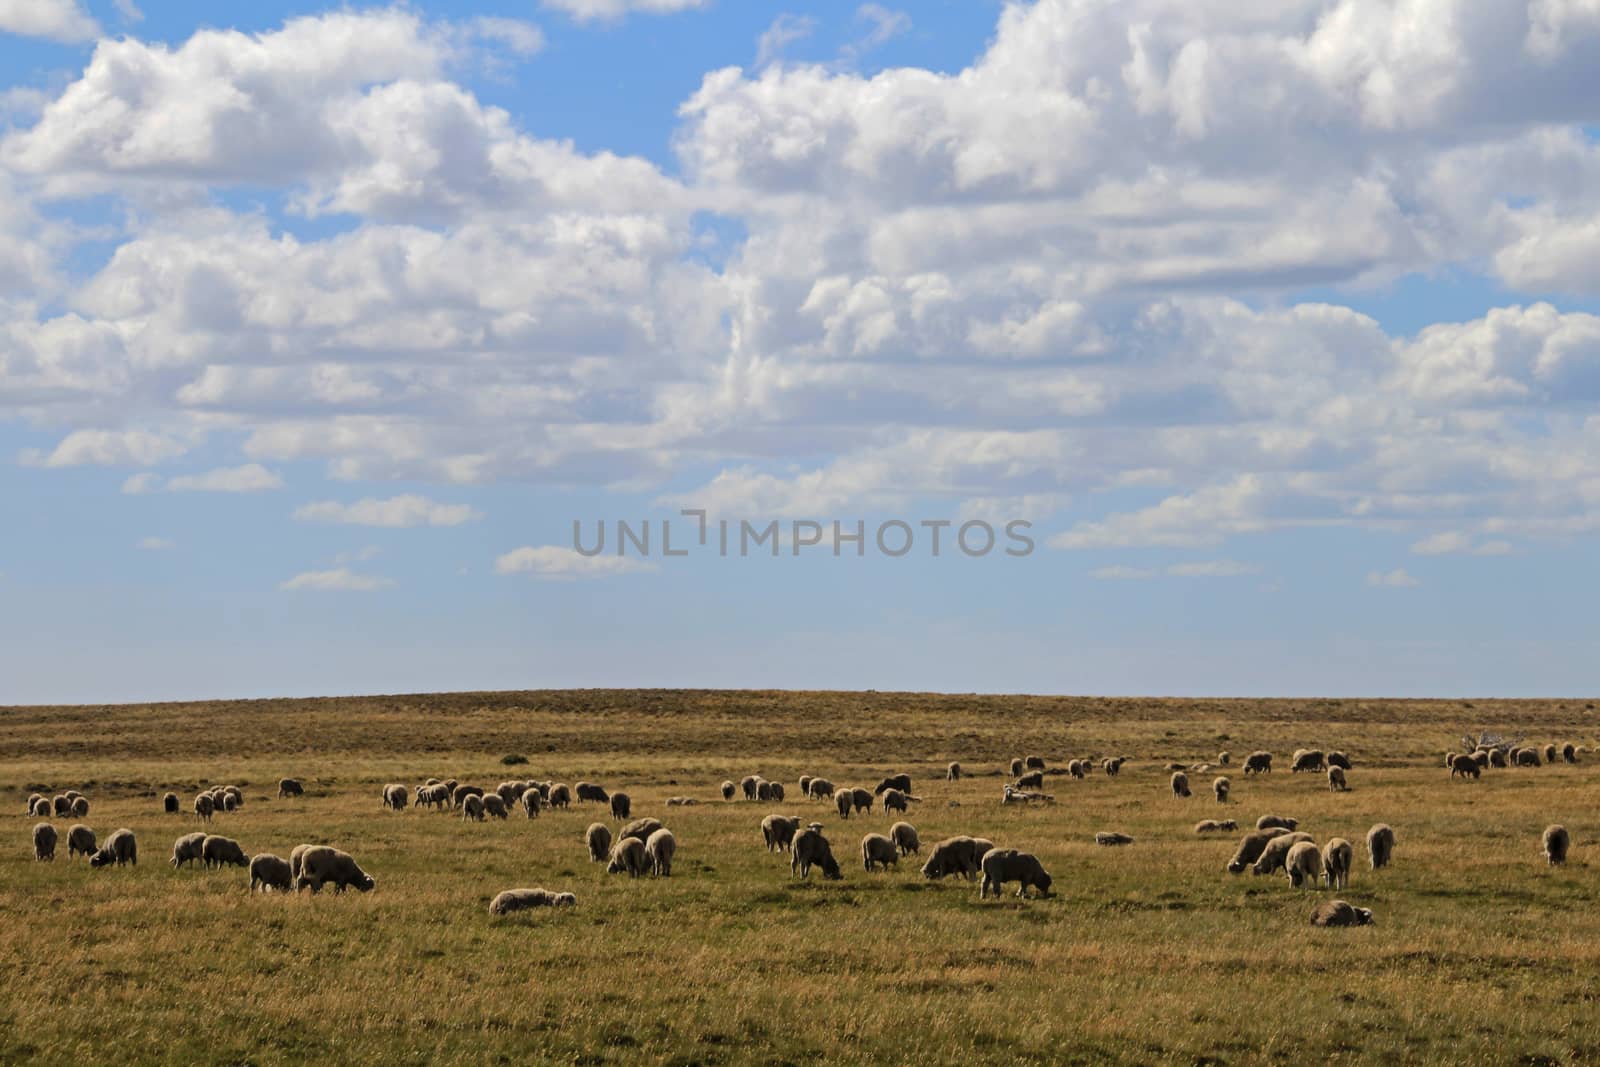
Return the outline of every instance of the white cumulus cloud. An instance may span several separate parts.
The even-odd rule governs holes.
[[[542,579],[567,580],[609,577],[657,570],[656,565],[645,560],[611,555],[586,556],[571,548],[559,546],[525,546],[499,556],[495,563],[496,572],[503,575],[526,573]]]
[[[385,577],[360,574],[343,567],[329,570],[304,572],[280,584],[279,589],[286,591],[332,591],[371,592],[393,587],[394,581]]]
[[[296,509],[293,517],[302,521],[381,527],[404,528],[425,526],[440,527],[456,526],[483,517],[468,505],[438,503],[420,495],[405,494],[386,499],[365,498],[349,504],[333,501],[315,502]]]

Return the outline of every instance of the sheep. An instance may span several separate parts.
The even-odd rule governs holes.
[[[296,890],[309,887],[314,894],[319,892],[323,884],[332,882],[336,893],[343,893],[346,888],[353,886],[360,892],[367,892],[375,888],[375,880],[358,866],[352,856],[340,850],[327,846],[312,846],[306,848],[300,859],[297,877],[294,884]]]
[[[962,768],[959,762],[951,761],[947,767],[947,781],[953,782],[959,781],[962,775]]]
[[[645,840],[645,851],[652,873],[658,877],[670,877],[672,864],[676,847],[675,837],[668,829],[662,828],[655,831]]]
[[[523,792],[520,803],[524,810],[527,818],[531,820],[537,818],[542,804],[541,795],[537,788],[531,788]]]
[[[1562,745],[1561,752],[1562,759],[1567,763],[1572,764],[1577,762],[1576,753],[1576,749],[1573,743],[1569,742]]]
[[[36,861],[53,861],[58,838],[58,834],[56,830],[50,823],[42,822],[35,825],[32,832],[32,837]]]
[[[201,820],[207,822],[211,821],[215,806],[212,796],[206,792],[196,796],[193,806],[196,816]]]
[[[469,795],[464,797],[461,807],[463,821],[485,821],[485,811],[484,798],[476,795]]]
[[[1175,798],[1187,798],[1191,796],[1191,792],[1187,775],[1179,770],[1171,775],[1171,789]]]
[[[1094,835],[1095,844],[1103,846],[1118,846],[1132,844],[1135,840],[1132,836],[1122,832],[1110,831],[1101,831]]]
[[[927,879],[939,879],[954,874],[961,875],[970,881],[980,873],[982,855],[994,846],[985,840],[983,849],[978,848],[978,839],[963,835],[937,842],[931,849],[930,856],[920,870]]]
[[[1126,761],[1126,757],[1107,757],[1102,762],[1102,768],[1107,777],[1114,777],[1118,776],[1122,765]]]
[[[1489,751],[1490,766],[1497,768],[1506,768],[1508,764],[1507,757],[1505,751],[1499,748],[1494,748]]]
[[[595,822],[588,827],[585,834],[585,839],[591,862],[598,862],[607,858],[612,842],[612,835],[610,829],[603,823]]]
[[[641,841],[646,841],[651,834],[662,828],[662,822],[653,818],[643,818],[630,823],[624,827],[618,836],[620,839],[635,838]]]
[[[875,799],[874,795],[862,787],[854,787],[850,791],[851,800],[856,813],[864,811],[870,813]]]
[[[788,851],[794,838],[800,827],[800,817],[770,814],[762,820],[761,829],[764,841],[768,851]]]
[[[1476,779],[1481,775],[1481,769],[1475,760],[1469,755],[1456,755],[1451,766],[1451,777],[1453,778],[1459,775],[1464,778],[1469,777]]]
[[[1309,749],[1311,750],[1296,750],[1291,760],[1291,773],[1295,773],[1315,771],[1319,772],[1325,770],[1325,755],[1322,750]]]
[[[885,813],[896,811],[903,813],[908,812],[908,796],[898,789],[891,788],[882,792],[882,802]]]
[[[90,806],[88,799],[80,795],[72,799],[70,807],[70,814],[76,818],[84,818],[89,814]]]
[[[782,782],[769,782],[771,799],[777,802],[784,802],[786,798],[786,789]]]
[[[550,808],[566,810],[571,805],[571,790],[564,784],[556,784],[551,787],[547,798]]]
[[[808,797],[810,784],[813,780],[813,776],[808,774],[803,774],[798,777],[797,782],[799,793],[801,797]]]
[[[483,815],[503,820],[509,818],[506,803],[498,793],[488,793],[481,798]]]
[[[1314,841],[1300,841],[1290,847],[1285,859],[1285,866],[1291,885],[1296,888],[1315,888],[1323,873],[1323,858]]]
[[[1329,767],[1337,767],[1343,770],[1348,771],[1352,769],[1352,762],[1345,752],[1337,750],[1331,750],[1327,753],[1326,761]]]
[[[444,812],[450,808],[450,787],[443,783],[438,783],[428,788],[426,794],[429,805],[438,811]]]
[[[828,841],[818,828],[811,826],[796,835],[791,847],[791,875],[806,879],[814,865],[821,869],[826,880],[839,880],[842,876],[839,866],[833,855]]]
[[[1023,758],[1013,758],[1010,763],[1010,776],[1015,778],[1023,774],[1025,767]]]
[[[580,804],[586,802],[608,803],[609,799],[609,794],[602,786],[581,780],[574,787],[577,800]]]
[[[853,811],[853,796],[851,790],[845,789],[837,792],[834,797],[836,810],[841,819],[848,819]]]
[[[1036,771],[1019,776],[1016,780],[1015,787],[1022,790],[1034,790],[1042,788],[1043,782],[1043,772]]]
[[[236,841],[222,836],[208,835],[203,839],[201,846],[201,858],[207,869],[231,865],[243,867],[248,866],[249,859]]]
[[[758,778],[756,785],[756,800],[761,803],[770,803],[775,799],[773,788],[773,784],[763,778]]]
[[[891,865],[898,865],[899,853],[893,841],[887,836],[876,833],[869,833],[862,838],[860,848],[865,870],[871,873],[875,864],[885,869]]]
[[[1322,927],[1342,927],[1368,925],[1374,923],[1371,909],[1354,907],[1344,900],[1332,900],[1323,902],[1315,907],[1310,918],[1311,925]]]
[[[1231,788],[1231,782],[1229,778],[1225,776],[1220,776],[1213,781],[1213,790],[1216,801],[1220,804],[1224,804],[1228,803],[1229,795]]]
[[[672,807],[677,806],[690,806],[697,805],[701,802],[696,798],[687,796],[674,796],[668,798],[665,802],[666,806]]]
[[[1347,887],[1350,874],[1353,867],[1353,846],[1344,838],[1333,838],[1322,849],[1321,858],[1328,886],[1335,889],[1341,889]]]
[[[835,786],[831,781],[821,778],[812,778],[809,789],[809,796],[813,799],[827,799],[835,796]]]
[[[1375,870],[1390,865],[1395,843],[1395,834],[1389,825],[1380,823],[1373,826],[1366,835],[1366,842],[1371,870]]]
[[[1272,767],[1272,753],[1265,751],[1256,751],[1249,754],[1245,759],[1244,770],[1245,775],[1271,773]]]
[[[1259,859],[1267,844],[1272,840],[1290,832],[1281,828],[1275,827],[1270,829],[1247,832],[1242,839],[1233,857],[1225,867],[1230,874],[1241,874],[1246,867],[1250,867]]]
[[[980,864],[983,876],[980,888],[980,899],[985,898],[991,888],[997,898],[1001,896],[1003,884],[1008,881],[1019,881],[1018,897],[1025,897],[1027,889],[1031,886],[1037,890],[1040,896],[1049,896],[1052,879],[1034,855],[1012,849],[995,848],[988,851],[983,857]]]
[[[747,801],[757,800],[759,789],[760,777],[755,775],[748,775],[740,780],[740,788]]]
[[[1166,764],[1164,768],[1167,772],[1174,772],[1183,771],[1187,769],[1189,765],[1179,762],[1173,761]]]
[[[28,798],[25,813],[27,815],[34,815],[37,802],[44,798],[39,792],[32,792]]]
[[[1337,766],[1328,766],[1327,771],[1327,779],[1330,791],[1348,791],[1348,787],[1344,769]]]
[[[100,867],[114,864],[119,867],[129,863],[137,867],[137,848],[135,836],[131,830],[123,828],[112,833],[99,850],[89,861],[91,867]]]
[[[1206,819],[1196,823],[1193,829],[1194,833],[1198,835],[1221,832],[1232,832],[1237,830],[1237,823],[1233,820],[1218,820]]]
[[[1076,780],[1081,780],[1087,777],[1088,769],[1088,765],[1087,761],[1079,759],[1074,759],[1069,761],[1067,768],[1068,775]]]
[[[289,858],[291,873],[291,884],[297,891],[299,878],[301,873],[301,864],[305,853],[315,846],[303,843],[294,847],[291,851]]]
[[[52,803],[54,817],[68,817],[71,813],[72,799],[64,794],[53,797]]]
[[[81,854],[87,857],[97,851],[96,835],[88,826],[81,824],[75,824],[68,831],[67,838],[69,858]]]
[[[912,793],[912,780],[909,774],[899,773],[885,778],[874,788],[874,795],[880,795],[891,789],[895,789],[907,795]]]
[[[1218,754],[1217,761],[1218,765],[1225,767],[1231,765],[1231,752],[1227,751],[1223,751]]]
[[[388,784],[383,787],[381,795],[382,806],[387,809],[398,811],[406,808],[409,801],[409,794],[404,784]]]
[[[1553,765],[1557,762],[1558,756],[1558,747],[1552,743],[1544,746],[1543,751],[1543,757],[1546,764]]]
[[[202,845],[208,835],[203,832],[195,832],[180,836],[175,840],[172,853],[169,862],[174,869],[180,869],[184,864],[203,860]]]
[[[279,781],[277,795],[279,799],[303,796],[304,790],[302,782],[292,778],[284,778]]]
[[[722,796],[725,801],[733,801],[737,789],[734,782],[726,780],[721,783],[720,789]]]
[[[1269,875],[1285,868],[1289,852],[1297,844],[1311,842],[1311,835],[1303,832],[1290,832],[1268,841],[1251,871],[1255,875]]]
[[[53,815],[51,801],[47,798],[41,797],[34,802],[31,814],[37,817],[49,818]]]
[[[1564,826],[1558,824],[1550,826],[1544,831],[1542,841],[1545,856],[1549,865],[1555,866],[1565,864],[1570,845],[1570,835]]]
[[[1298,820],[1292,817],[1283,816],[1272,814],[1267,814],[1258,818],[1255,829],[1262,830],[1277,827],[1292,831],[1296,830],[1298,826]]]
[[[1539,754],[1537,750],[1530,748],[1516,750],[1516,765],[1536,767],[1541,766],[1541,762]]]
[[[892,825],[889,836],[894,842],[902,856],[913,853],[920,854],[920,841],[915,827],[904,821],[899,821]]]
[[[294,883],[290,863],[281,857],[270,853],[260,853],[249,860],[250,892],[274,890],[281,891],[292,891]]]
[[[1488,768],[1490,762],[1490,758],[1487,750],[1483,749],[1479,749],[1471,753],[1472,758],[1478,765],[1480,769]]]
[[[630,878],[636,878],[644,873],[648,865],[645,841],[631,837],[618,840],[612,847],[606,871],[610,874],[627,873]]]
[[[1038,770],[1042,771],[1046,769],[1046,765],[1045,761],[1042,757],[1035,755],[1025,757],[1024,762],[1025,768],[1029,770]]]
[[[233,793],[224,792],[221,796],[223,809],[228,812],[234,812],[242,803],[239,797]]]
[[[488,907],[491,915],[504,915],[518,911],[536,907],[570,907],[576,904],[575,894],[569,893],[556,893],[540,888],[524,888],[503,891],[495,896]]]

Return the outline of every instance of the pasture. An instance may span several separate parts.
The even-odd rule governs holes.
[[[1600,723],[1588,701],[1133,700],[870,693],[579,691],[0,710],[0,1062],[85,1063],[1101,1063],[1572,1063],[1600,1061]],[[590,780],[632,795],[635,815],[662,819],[679,841],[673,877],[630,880],[589,861],[582,836],[590,821],[613,822],[599,804],[472,825],[451,814],[380,808],[380,786],[435,776],[492,787],[506,779]],[[977,882],[924,880],[914,855],[887,873],[862,871],[859,839],[896,821],[879,811],[842,821],[829,803],[797,796],[803,772],[866,788],[893,771],[910,772],[918,798],[908,814],[924,845],[964,832],[1037,854],[1054,878],[1053,897],[979,901]],[[226,782],[243,787],[245,806],[212,824],[253,854],[316,841],[348,850],[378,882],[369,894],[249,894],[246,871],[168,867],[173,838],[198,828],[188,804],[198,789]],[[1223,872],[1241,834],[1195,837],[1196,820],[1234,817],[1243,831],[1265,812],[1295,815],[1318,842],[1345,836],[1358,852],[1349,889],[1294,891],[1285,878]],[[26,795],[71,788],[85,793],[96,833],[127,827],[139,837],[138,868],[91,870],[82,859],[33,860]],[[1451,780],[1442,755],[1477,730],[1589,747],[1576,765],[1487,770],[1479,781]],[[758,824],[774,810],[822,822],[845,878],[794,880],[786,856],[765,851]],[[1131,756],[1118,778],[1047,776],[1055,804],[1000,806],[1010,759],[1036,752],[1057,772],[1073,757]],[[1322,774],[1289,774],[1288,754],[1300,745],[1342,749],[1354,759],[1347,793],[1331,793]],[[578,907],[491,918],[486,905],[498,891],[525,885],[576,893]],[[1317,930],[1306,922],[1313,905],[1336,895],[1375,912],[1376,926]],[[787,785],[784,803],[722,802],[716,786],[752,773]],[[1234,766],[1193,774],[1194,797],[1173,798],[1165,763],[1210,761],[1229,749]],[[1395,865],[1370,872],[1361,839],[1376,821],[1395,827]],[[1538,837],[1554,821],[1572,831],[1572,857],[1562,869],[1545,865]],[[1272,775],[1246,777],[1238,763],[1258,747],[1278,757]],[[1218,772],[1233,779],[1232,802],[1218,806],[1209,787]],[[275,799],[282,776],[303,780],[305,797]],[[1094,833],[1131,833],[1132,846],[1096,847]],[[182,796],[183,815],[162,814],[161,793]],[[679,794],[699,798],[695,807],[665,808]],[[968,777],[943,781],[952,759]]]

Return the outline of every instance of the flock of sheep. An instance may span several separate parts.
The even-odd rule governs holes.
[[[453,779],[430,779],[414,787],[391,782],[380,789],[381,807],[399,812],[410,806],[458,814],[464,820],[506,819],[514,809],[535,820],[546,809],[567,810],[576,802],[602,804],[623,827],[615,834],[605,822],[592,822],[583,833],[589,857],[614,875],[670,877],[678,839],[656,818],[632,819],[632,798],[592,782],[506,781],[489,790]],[[286,858],[270,853],[247,854],[235,839],[196,831],[176,839],[169,862],[175,870],[196,862],[208,868],[247,867],[250,891],[320,891],[323,885],[368,892],[377,884],[348,853],[326,845],[300,844]],[[1349,884],[1356,851],[1349,840],[1335,835],[1319,846],[1293,817],[1269,814],[1244,833],[1226,867],[1228,873],[1285,874],[1292,887],[1343,889]],[[1035,854],[998,846],[987,838],[959,835],[932,844],[920,872],[931,880],[954,875],[980,882],[980,899],[1001,894],[1003,884],[1018,883],[1017,896],[1051,894],[1052,878]],[[759,825],[767,851],[788,853],[792,876],[804,879],[815,866],[828,880],[844,877],[820,822],[772,812]],[[884,814],[905,814],[918,802],[907,773],[884,777],[875,788],[837,787],[829,779],[803,774],[797,782],[801,797],[831,804],[841,821],[870,812],[880,803]],[[1507,744],[1481,745],[1469,753],[1448,753],[1444,762],[1452,777],[1478,778],[1486,768],[1576,762],[1583,749],[1570,744],[1537,748]],[[65,834],[69,858],[84,855],[92,867],[137,865],[137,843],[130,829],[117,829],[102,844],[89,826],[76,822]],[[885,833],[868,832],[861,839],[859,852],[865,871],[897,867],[904,857],[923,852],[916,826],[901,819]],[[1048,769],[1043,758],[1032,755],[1012,760],[1000,803],[1054,803],[1042,789]],[[1291,773],[1325,773],[1330,790],[1347,791],[1352,762],[1343,752],[1301,748],[1289,758]],[[498,893],[488,909],[497,916],[533,907],[575,906],[574,893],[521,887]],[[787,798],[784,784],[751,775],[719,785],[722,800],[780,804]],[[228,784],[201,791],[192,799],[191,812],[204,824],[244,806],[243,790]],[[27,812],[41,818],[86,818],[90,801],[73,789],[51,798],[34,792],[28,799]],[[1371,924],[1372,911],[1332,899],[1316,906],[1310,922],[1324,927]],[[1390,865],[1396,844],[1393,828],[1380,822],[1365,833],[1366,856],[1373,871]],[[1096,768],[1115,779],[1129,756],[1068,760],[1061,773],[1084,779]],[[1552,825],[1543,833],[1544,856],[1552,866],[1566,862],[1572,839],[1564,826]],[[1212,763],[1167,764],[1174,798],[1192,797],[1188,775],[1212,771]],[[44,820],[33,827],[34,854],[37,860],[53,860],[59,840],[55,826]],[[1257,750],[1242,761],[1245,776],[1272,773],[1273,754]],[[1234,819],[1204,819],[1193,827],[1199,836],[1239,830]],[[1133,836],[1113,830],[1095,833],[1097,845],[1133,845]],[[278,799],[301,797],[306,790],[298,779],[284,778],[278,784]],[[1216,802],[1229,803],[1232,781],[1223,774],[1211,782]],[[180,814],[180,797],[170,791],[161,798],[164,813]],[[672,796],[667,807],[698,805],[696,797]],[[962,779],[962,765],[950,762],[945,775],[950,782]],[[1214,766],[1231,767],[1232,753],[1221,752]]]

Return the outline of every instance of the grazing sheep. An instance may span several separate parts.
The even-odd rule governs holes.
[[[53,815],[56,817],[65,817],[71,814],[72,799],[64,794],[53,797]]]
[[[1487,750],[1483,749],[1479,749],[1471,753],[1472,758],[1482,770],[1490,765],[1490,758]]]
[[[505,800],[497,793],[488,793],[481,798],[483,815],[505,820],[509,816]]]
[[[1564,743],[1561,749],[1561,756],[1564,761],[1570,764],[1577,762],[1576,751],[1576,747],[1572,742]]]
[[[1246,775],[1266,773],[1271,773],[1272,767],[1272,753],[1265,751],[1256,751],[1249,754],[1246,758],[1243,771]]]
[[[761,803],[769,803],[774,801],[773,784],[763,778],[757,780],[756,787],[756,800]]]
[[[1326,765],[1324,751],[1312,749],[1310,750],[1296,750],[1292,758],[1291,773],[1310,772],[1320,772],[1324,770]]]
[[[494,897],[489,906],[489,912],[493,915],[504,915],[519,911],[537,907],[548,907],[575,906],[576,899],[573,893],[556,893],[540,888],[523,888],[503,891]]]
[[[619,834],[619,839],[635,838],[641,841],[646,841],[651,834],[662,828],[662,822],[653,818],[643,818],[627,824]]]
[[[554,809],[563,810],[568,808],[572,802],[571,791],[565,784],[556,784],[551,787],[547,799],[550,807]]]
[[[1497,768],[1506,768],[1508,764],[1506,752],[1499,748],[1494,748],[1489,751],[1490,766]]]
[[[303,784],[298,780],[290,778],[284,778],[279,781],[277,795],[279,799],[302,796],[304,792]]]
[[[1194,833],[1198,835],[1221,832],[1232,832],[1237,830],[1237,824],[1235,820],[1217,820],[1207,819],[1196,823],[1194,827]]]
[[[734,799],[737,786],[731,781],[726,780],[722,782],[720,787],[722,796],[725,801],[731,801]]]
[[[203,844],[208,835],[203,832],[196,832],[181,836],[174,842],[172,854],[169,862],[175,870],[181,868],[184,864],[203,860]]]
[[[848,819],[853,811],[853,796],[850,789],[839,790],[835,795],[835,805],[840,819]]]
[[[1135,840],[1132,836],[1122,832],[1104,831],[1095,833],[1094,838],[1096,845],[1109,846],[1117,846],[1133,844]]]
[[[461,805],[462,817],[464,821],[485,821],[485,805],[483,796],[473,795],[465,796]]]
[[[235,811],[242,803],[238,797],[231,793],[223,793],[221,797],[223,810],[230,813]]]
[[[920,871],[928,879],[939,879],[955,873],[971,881],[981,873],[981,861],[984,854],[995,846],[992,841],[962,835],[938,842]]]
[[[821,778],[813,778],[810,784],[809,796],[814,799],[827,799],[835,796],[835,786],[831,781]]]
[[[786,793],[785,786],[780,782],[770,782],[770,795],[772,800],[778,802],[783,802],[786,798]]]
[[[906,794],[896,788],[892,788],[882,792],[882,799],[883,809],[886,814],[892,811],[904,813],[908,811],[908,799]]]
[[[1024,773],[1025,767],[1023,758],[1013,758],[1010,763],[1010,774],[1014,779]]]
[[[76,818],[84,818],[89,814],[90,806],[88,799],[82,795],[72,798],[70,806],[70,814]]]
[[[314,894],[320,891],[323,884],[331,882],[335,887],[335,893],[341,893],[351,885],[361,892],[367,892],[375,888],[375,880],[361,869],[350,854],[328,846],[310,846],[300,856],[297,876],[294,883],[296,890],[309,887]]]
[[[1371,869],[1375,870],[1389,865],[1391,861],[1395,842],[1394,832],[1389,825],[1380,823],[1373,826],[1365,836]]]
[[[38,823],[33,827],[32,836],[36,861],[53,861],[58,838],[57,830],[49,823]]]
[[[891,839],[883,834],[869,833],[862,838],[860,848],[865,870],[869,872],[873,870],[875,864],[883,868],[898,864],[899,853]]]
[[[230,865],[244,867],[248,865],[249,859],[235,840],[215,835],[207,835],[203,840],[201,846],[201,856],[204,866],[209,869]]]
[[[1270,829],[1247,832],[1242,839],[1233,857],[1225,867],[1230,874],[1239,874],[1259,860],[1267,844],[1272,840],[1289,832],[1283,828],[1275,827]]]
[[[1353,846],[1344,838],[1333,838],[1322,848],[1321,861],[1329,888],[1340,889],[1347,887],[1353,863]]]
[[[1570,835],[1564,826],[1558,824],[1549,826],[1544,832],[1542,838],[1544,854],[1550,866],[1565,864],[1570,846]]]
[[[645,851],[652,873],[658,877],[670,877],[672,862],[675,854],[676,844],[674,835],[668,829],[662,828],[651,833],[645,843]]]
[[[293,878],[289,862],[281,857],[270,853],[261,853],[251,858],[249,863],[250,891],[254,894],[258,889],[263,892],[270,890],[293,891]]]
[[[1067,768],[1069,776],[1075,779],[1081,780],[1087,777],[1089,766],[1087,761],[1079,759],[1074,759],[1069,761]]]
[[[585,838],[590,857],[592,862],[598,862],[607,858],[612,842],[612,835],[610,830],[605,824],[597,822],[591,824],[586,831]]]
[[[1544,762],[1551,765],[1555,764],[1558,758],[1558,747],[1552,743],[1544,746],[1543,751]]]
[[[1323,902],[1314,908],[1310,920],[1311,925],[1323,927],[1347,927],[1373,924],[1373,918],[1371,909],[1354,907],[1344,900],[1332,900]]]
[[[1178,798],[1187,798],[1191,796],[1191,792],[1187,775],[1179,770],[1171,775],[1171,789],[1174,796]]]
[[[1541,766],[1541,762],[1539,754],[1537,750],[1531,748],[1517,749],[1515,762],[1517,766],[1527,766],[1536,767]]]
[[[1295,845],[1312,841],[1311,835],[1303,832],[1290,832],[1269,840],[1252,868],[1253,875],[1269,875],[1285,868],[1289,852]]]
[[[581,781],[574,786],[577,800],[580,804],[586,802],[608,803],[610,794],[601,786],[590,782]]]
[[[291,872],[292,884],[297,887],[301,871],[301,864],[304,854],[314,846],[310,844],[299,844],[292,849],[289,858]]]
[[[759,785],[761,778],[755,775],[746,775],[740,782],[740,787],[746,800],[751,801],[756,800],[759,794]]]
[[[1352,769],[1352,762],[1346,753],[1338,750],[1332,750],[1327,753],[1326,761],[1329,767],[1336,767],[1348,771]]]
[[[808,774],[804,774],[798,777],[797,783],[800,795],[807,798],[810,794],[809,789],[810,785],[813,780],[813,776]]]
[[[857,787],[850,790],[850,795],[854,809],[858,814],[863,811],[870,813],[876,796],[864,788]]]
[[[952,782],[960,780],[962,773],[961,763],[952,761],[947,765],[947,780]]]
[[[89,861],[91,867],[100,867],[114,864],[119,867],[129,863],[137,867],[137,848],[135,836],[131,830],[124,828],[112,833],[97,853]]]
[[[1036,790],[1042,788],[1044,776],[1042,772],[1036,771],[1019,776],[1016,780],[1015,787],[1022,790]]]
[[[196,796],[194,803],[194,812],[200,820],[210,822],[215,808],[215,803],[211,795],[207,793],[203,793]]]
[[[796,835],[791,847],[791,874],[803,879],[808,878],[813,864],[821,869],[826,880],[839,880],[842,876],[839,866],[832,853],[829,842],[816,826],[810,826]]]
[[[34,804],[31,814],[38,817],[48,818],[52,817],[53,812],[51,802],[49,798],[40,797]]]
[[[90,828],[82,824],[75,824],[69,830],[67,836],[69,858],[81,854],[87,857],[97,851],[96,835]]]
[[[1328,766],[1327,771],[1327,778],[1330,791],[1347,791],[1348,787],[1344,770],[1337,766]]]
[[[899,821],[892,825],[889,836],[899,850],[902,856],[913,853],[920,854],[920,842],[916,829],[909,822]]]
[[[874,789],[874,795],[880,795],[891,789],[895,789],[906,795],[912,793],[912,780],[909,774],[900,773],[884,778]]]
[[[524,792],[521,798],[521,804],[528,819],[533,819],[538,817],[543,802],[539,790],[535,788],[530,788]]]
[[[1024,762],[1025,768],[1029,770],[1038,770],[1042,771],[1046,769],[1046,765],[1045,761],[1042,757],[1035,755],[1025,757]]]
[[[767,851],[788,851],[800,826],[800,817],[770,814],[762,820],[761,829]]]
[[[1126,757],[1108,757],[1102,761],[1102,768],[1107,777],[1115,777],[1119,775],[1120,769],[1124,762],[1126,762]]]
[[[1291,846],[1286,856],[1285,865],[1291,885],[1296,888],[1315,888],[1323,872],[1323,861],[1322,854],[1313,841],[1301,841]]]
[[[1034,855],[1012,849],[995,848],[988,851],[981,860],[982,880],[980,887],[980,899],[984,898],[991,888],[997,898],[1001,896],[1003,884],[1009,881],[1019,881],[1018,897],[1026,897],[1026,891],[1030,886],[1036,889],[1040,896],[1049,896],[1052,879]]]
[[[1217,761],[1218,765],[1225,767],[1231,765],[1231,752],[1227,751],[1223,751],[1218,754]]]
[[[382,803],[385,808],[397,811],[404,810],[409,804],[409,792],[403,784],[389,784],[384,787],[382,793]]]
[[[25,814],[30,815],[34,815],[37,803],[42,799],[46,799],[39,792],[32,792],[28,799]]]
[[[1453,778],[1459,775],[1464,778],[1469,777],[1476,779],[1481,775],[1481,769],[1475,760],[1469,755],[1456,755],[1451,766],[1451,777]]]
[[[630,878],[637,878],[647,870],[648,864],[645,841],[631,836],[617,841],[612,847],[606,873],[615,874],[626,872]]]
[[[1231,788],[1231,782],[1229,778],[1225,776],[1220,776],[1214,780],[1213,785],[1214,794],[1216,801],[1220,804],[1227,804]]]

